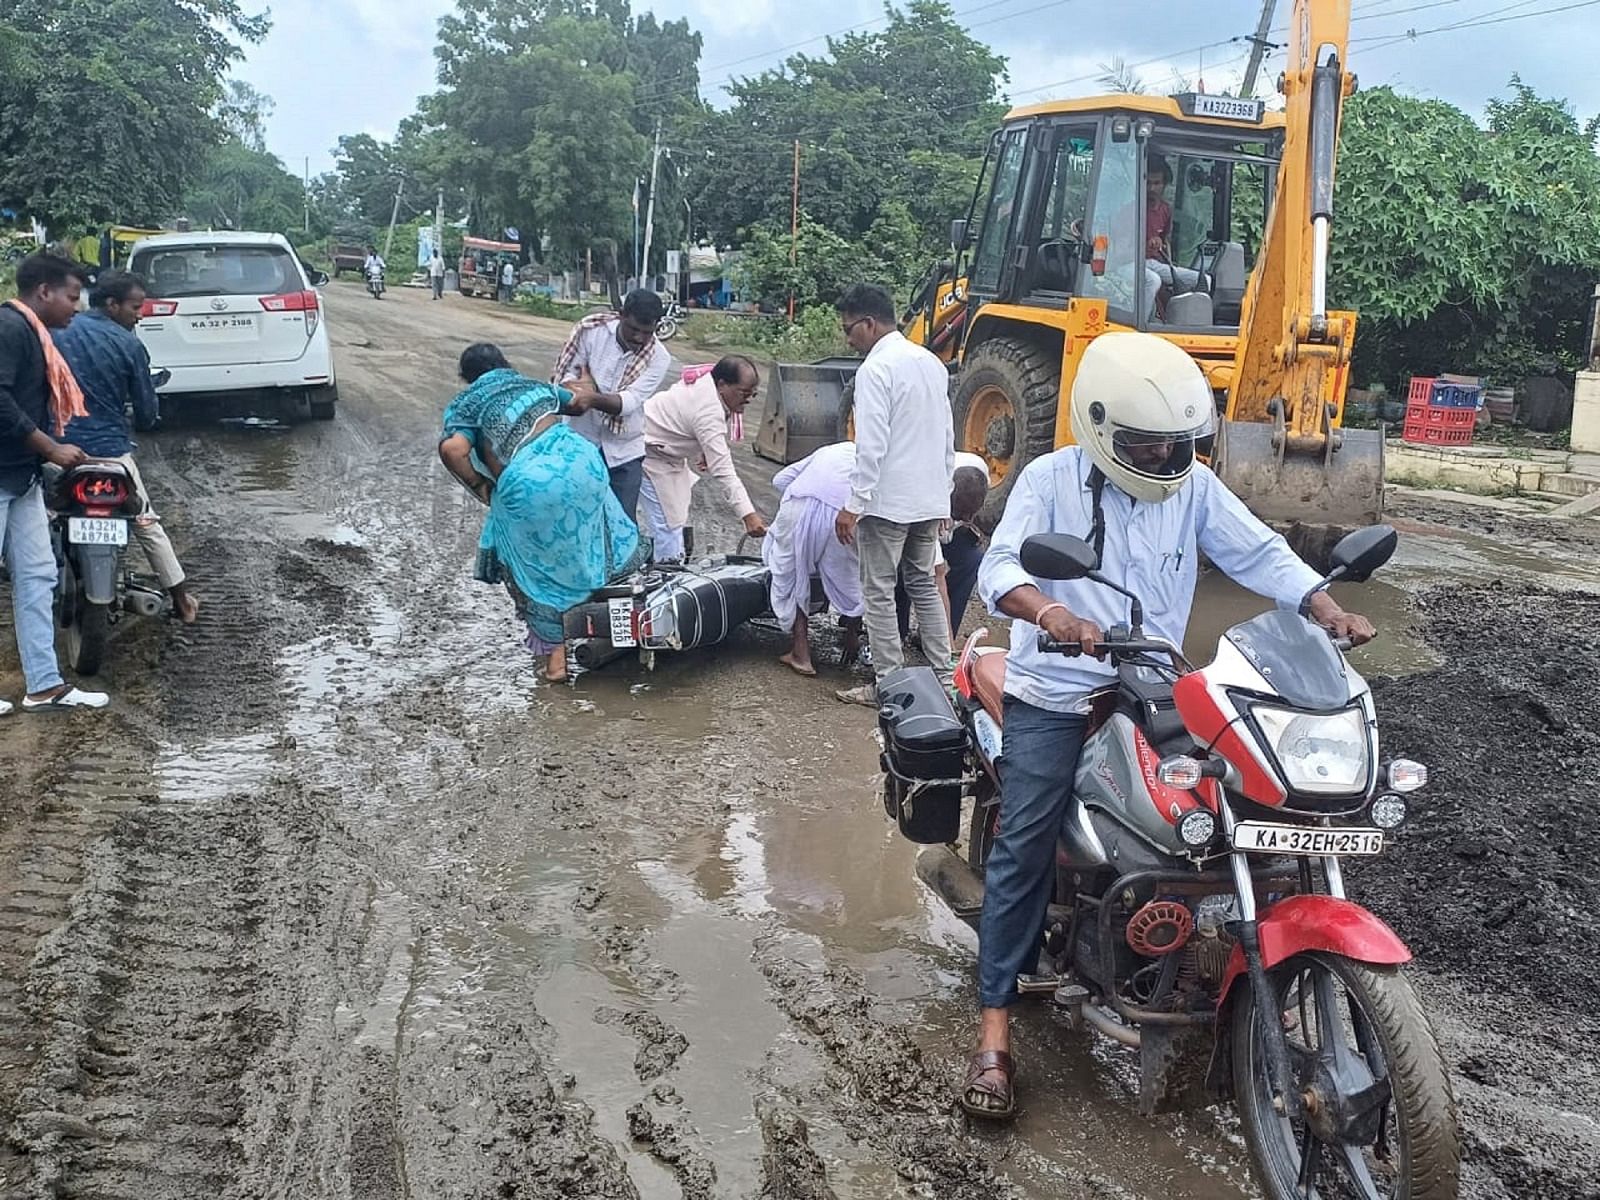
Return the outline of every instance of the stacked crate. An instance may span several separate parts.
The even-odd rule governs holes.
[[[1402,434],[1403,441],[1438,446],[1457,446],[1471,444],[1483,388],[1434,377],[1412,377]]]

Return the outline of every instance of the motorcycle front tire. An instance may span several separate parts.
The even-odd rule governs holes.
[[[1294,956],[1268,972],[1272,987],[1284,998],[1286,1014],[1300,1015],[1299,990],[1319,971],[1345,993],[1340,1014],[1357,1007],[1370,1031],[1369,1044],[1380,1055],[1392,1085],[1390,1105],[1396,1133],[1389,1152],[1395,1169],[1378,1184],[1381,1194],[1400,1200],[1458,1200],[1460,1184],[1461,1137],[1455,1099],[1437,1040],[1416,995],[1397,967],[1365,964],[1337,954],[1307,953]],[[1267,1200],[1294,1200],[1305,1193],[1298,1181],[1301,1135],[1273,1110],[1255,1005],[1246,979],[1237,985],[1246,990],[1234,1004],[1231,1047],[1236,1107],[1257,1179]],[[1321,1162],[1337,1161],[1338,1151],[1318,1143],[1315,1150]]]
[[[656,333],[658,338],[663,341],[670,340],[678,333],[678,320],[674,317],[669,315],[663,317],[658,324]]]

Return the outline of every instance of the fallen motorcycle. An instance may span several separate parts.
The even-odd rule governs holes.
[[[1211,664],[1197,671],[1170,642],[1144,635],[1139,598],[1098,574],[1094,551],[1080,539],[1048,533],[1025,541],[1021,563],[1036,579],[1089,579],[1129,597],[1130,622],[1110,629],[1104,647],[1117,668],[1117,683],[1097,694],[1058,851],[1054,892],[1042,934],[1038,972],[1018,977],[1019,992],[1048,996],[1075,1028],[1089,1027],[1139,1054],[1140,1107],[1145,1113],[1232,1098],[1258,1181],[1268,1200],[1455,1200],[1459,1192],[1461,1137],[1449,1076],[1428,1019],[1400,968],[1412,955],[1388,925],[1346,897],[1342,858],[1378,854],[1407,817],[1407,796],[1426,783],[1426,767],[1407,760],[1380,761],[1372,692],[1342,656],[1346,648],[1300,614],[1274,610],[1225,632]],[[957,915],[976,924],[983,902],[983,872],[999,826],[1005,654],[981,645],[981,630],[966,643],[956,674],[956,705],[927,667],[895,672],[880,683],[885,805],[905,836],[923,844],[917,873]],[[1397,539],[1392,528],[1356,530],[1334,548],[1329,581],[1364,581],[1392,555]],[[960,838],[963,797],[971,801],[964,858],[950,846]],[[1042,652],[1078,653],[1039,634]]]
[[[663,316],[657,325],[656,336],[663,341],[671,340],[677,335],[687,318],[688,310],[678,301],[670,301],[666,306]]]
[[[154,578],[130,571],[125,562],[130,533],[142,504],[125,467],[116,462],[91,460],[69,469],[46,466],[44,483],[49,510],[51,539],[58,567],[54,609],[70,668],[79,675],[94,675],[101,669],[112,629],[127,614],[156,618],[166,612],[170,601]]]
[[[601,589],[565,615],[564,624],[570,659],[580,671],[591,670],[634,652],[647,670],[654,668],[659,651],[679,652],[720,642],[740,625],[767,612],[770,573],[760,558],[734,554],[709,556],[691,565],[663,564],[651,566],[614,585]]]

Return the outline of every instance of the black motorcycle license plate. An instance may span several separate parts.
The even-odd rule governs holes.
[[[1385,838],[1381,829],[1352,827],[1332,829],[1260,822],[1241,822],[1235,828],[1232,841],[1235,849],[1250,853],[1347,856],[1369,856],[1381,853]]]

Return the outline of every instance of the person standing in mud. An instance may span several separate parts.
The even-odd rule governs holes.
[[[25,712],[104,707],[110,700],[104,693],[82,691],[62,680],[56,656],[53,596],[58,574],[41,479],[41,464],[47,462],[67,470],[87,460],[83,449],[61,440],[69,420],[86,415],[81,389],[49,333],[73,321],[81,291],[83,267],[61,256],[40,252],[21,261],[16,272],[17,298],[0,306],[0,539],[10,577],[17,644],[25,681]],[[13,712],[12,703],[0,699],[0,717]]]
[[[636,517],[644,470],[645,444],[644,402],[661,384],[672,359],[655,334],[664,311],[659,295],[640,288],[626,295],[620,312],[595,313],[577,322],[555,363],[552,380],[576,395],[569,408],[572,428],[600,449],[609,471],[612,488],[631,521]]]
[[[1055,532],[1084,538],[1096,552],[1103,573],[1141,597],[1149,631],[1181,646],[1192,606],[1200,552],[1241,585],[1293,611],[1321,578],[1195,458],[1196,441],[1211,432],[1212,391],[1193,359],[1169,342],[1146,333],[1110,333],[1095,339],[1085,353],[1071,393],[1071,422],[1077,444],[1034,459],[1019,476],[979,573],[978,590],[993,613],[1014,619],[1006,663],[999,829],[985,871],[979,947],[980,1034],[959,1094],[960,1105],[972,1116],[1003,1120],[1015,1112],[1008,1012],[1018,998],[1017,980],[1036,960],[1054,878],[1056,848],[1088,729],[1088,696],[1116,679],[1116,669],[1102,658],[1106,628],[1128,619],[1122,595],[1092,581],[1038,581],[1022,566],[1022,543],[1034,535]],[[1346,612],[1323,590],[1311,599],[1308,616],[1336,635],[1363,644],[1376,634],[1369,620]],[[1082,650],[1072,657],[1039,649],[1038,632]]]
[[[895,584],[903,578],[921,627],[923,652],[936,671],[949,672],[951,635],[949,619],[935,579],[941,525],[948,519],[954,452],[947,369],[937,357],[900,334],[892,297],[881,287],[857,283],[836,304],[844,337],[865,360],[855,376],[856,459],[849,497],[836,522],[839,542],[857,547],[866,612],[865,623],[877,680],[904,664],[895,606]],[[835,693],[843,702],[877,706],[877,682]]]

